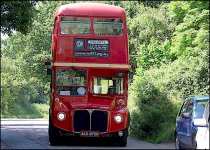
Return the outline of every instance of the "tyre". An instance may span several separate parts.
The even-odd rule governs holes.
[[[128,133],[128,129],[130,125],[130,111],[128,114],[127,128],[123,130],[123,136],[122,137],[118,137],[118,145],[123,147],[127,146],[127,141]]]
[[[175,138],[175,148],[178,149],[183,149],[178,138],[178,135],[176,133]]]
[[[117,142],[118,140],[118,145],[124,147],[127,145],[128,129],[129,128],[127,128],[123,130],[123,134],[122,137],[118,137]]]
[[[49,134],[49,143],[51,146],[55,146],[59,144],[60,134],[59,133],[59,129],[55,127],[52,123],[51,119],[49,119],[48,136]]]
[[[197,147],[196,136],[197,135],[193,134],[192,139],[193,149],[197,149]]]

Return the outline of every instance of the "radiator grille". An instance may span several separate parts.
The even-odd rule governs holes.
[[[107,111],[95,110],[94,109],[91,114],[91,111],[89,114],[88,110],[75,110],[74,113],[74,131],[76,132],[80,132],[82,130],[96,131],[105,132],[107,131],[107,127],[108,115]]]
[[[80,132],[82,130],[90,130],[90,116],[88,111],[86,110],[75,110],[74,113],[74,131],[76,132]]]
[[[91,116],[91,130],[95,131],[106,132],[107,128],[107,113],[106,111],[102,111],[97,110],[93,111],[93,112]]]

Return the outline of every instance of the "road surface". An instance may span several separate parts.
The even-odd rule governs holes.
[[[101,141],[91,139],[91,138],[73,141],[68,140],[68,138],[62,142],[59,146],[50,146],[48,142],[48,121],[43,119],[1,119],[1,149],[174,149],[174,143],[154,144],[128,137],[128,142],[127,147],[119,147],[112,144],[108,144],[109,142],[110,141],[105,142],[105,143]]]

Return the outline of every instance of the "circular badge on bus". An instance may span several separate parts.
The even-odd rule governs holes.
[[[74,50],[84,50],[85,46],[85,44],[83,43],[85,43],[84,39],[74,39]]]
[[[77,90],[77,91],[80,95],[84,95],[86,91],[84,87],[79,87]]]
[[[76,44],[77,47],[79,48],[83,47],[83,41],[77,41]]]

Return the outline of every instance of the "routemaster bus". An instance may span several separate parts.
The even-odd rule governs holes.
[[[126,15],[124,9],[113,5],[94,3],[75,3],[64,5],[59,7],[54,18],[54,25],[52,33],[52,60],[46,61],[47,71],[51,76],[51,86],[49,117],[49,142],[52,146],[58,144],[61,136],[66,135],[74,137],[104,137],[111,138],[121,146],[126,146],[127,143],[128,129],[130,121],[129,112],[127,105],[128,95],[128,83],[129,63],[128,40],[126,24]]]

